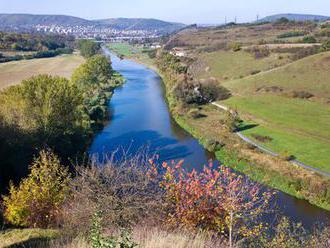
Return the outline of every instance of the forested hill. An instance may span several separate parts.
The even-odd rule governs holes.
[[[172,32],[182,28],[185,26],[184,24],[168,22],[154,19],[131,18],[115,18],[99,20],[88,20],[76,17],[63,15],[42,15],[20,14],[0,14],[0,27],[11,26],[19,27],[21,26],[25,27],[39,25],[57,25],[72,26],[79,25],[86,26],[90,25],[101,26],[112,28],[118,30],[144,30],[148,31],[153,30],[163,30],[166,32]]]
[[[303,14],[278,14],[274,15],[268,16],[259,20],[259,22],[273,22],[281,18],[286,18],[291,21],[322,21],[330,19],[330,17],[328,16],[317,15]]]

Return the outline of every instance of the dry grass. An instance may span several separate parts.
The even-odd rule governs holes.
[[[9,230],[5,232],[0,232],[0,248],[9,247],[34,247],[39,244],[43,244],[47,243],[47,241],[54,238],[58,235],[58,231],[54,230],[46,229],[12,229],[14,230]]]
[[[183,232],[179,230],[171,232],[160,230],[156,228],[151,230],[147,228],[140,228],[133,233],[135,239],[139,243],[141,247],[150,248],[195,248],[218,247],[227,247],[222,244],[220,240],[212,240],[208,235],[200,233],[195,235]]]
[[[156,228],[144,227],[139,226],[133,230],[132,237],[134,241],[138,244],[138,247],[145,248],[208,248],[218,247],[216,248],[228,247],[219,239],[212,239],[209,235],[201,233],[193,235],[179,230],[173,231],[167,231]],[[87,248],[91,247],[91,245],[86,238],[78,237],[72,240],[68,240],[64,238],[57,239],[50,242],[49,248]]]
[[[84,62],[84,59],[78,55],[74,54],[72,55],[67,55],[59,56],[52,58],[35,59],[29,60],[24,60],[0,64],[0,89],[13,85],[18,84],[23,80],[35,75],[42,74],[46,74],[62,76],[70,79],[72,73],[74,69]]]

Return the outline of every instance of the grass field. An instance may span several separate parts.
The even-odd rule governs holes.
[[[324,171],[330,172],[330,106],[328,102],[330,98],[330,52],[311,56],[276,69],[241,79],[225,82],[224,85],[230,89],[235,96],[223,102],[227,105],[238,110],[244,120],[255,122],[258,126],[248,130],[243,131],[243,133],[258,142],[253,135],[269,136],[272,140],[262,144],[278,153],[287,153],[294,156],[299,160]],[[290,98],[285,94],[294,91],[306,91],[316,96],[310,100],[295,98]],[[276,86],[282,88],[283,92],[258,92],[257,89],[265,86],[270,87]]]
[[[307,57],[280,68],[278,68],[268,72],[258,74],[250,77],[224,83],[224,85],[233,91],[234,93],[242,95],[255,95],[258,88],[265,86],[277,86],[282,87],[284,91],[291,90],[302,90],[307,91],[319,97],[322,97],[330,99],[330,52],[326,52]]]
[[[109,43],[108,45],[109,49],[115,52],[116,54],[121,55],[125,57],[131,57],[133,55],[138,53],[138,51],[132,46],[127,43]]]
[[[127,43],[109,43],[108,46],[109,49],[118,55],[121,56],[149,65],[153,64],[152,58],[151,60],[150,58],[146,52],[149,51],[139,46],[134,46]]]
[[[73,54],[75,55],[67,55],[59,56],[52,58],[48,58],[28,60],[24,60],[0,64],[0,89],[13,85],[20,83],[23,80],[35,75],[40,74],[48,74],[61,76],[69,78],[71,75],[74,69],[84,62],[84,60],[81,56]]]
[[[201,76],[203,77],[208,76],[212,76],[217,78],[221,81],[226,81],[230,80],[237,79],[248,76],[252,73],[256,71],[263,71],[271,69],[289,63],[288,54],[281,54],[281,55],[274,53],[268,57],[260,59],[256,59],[253,54],[243,51],[234,52],[232,51],[216,51],[218,52],[207,53],[203,54],[200,58],[203,62],[209,66],[209,72],[203,72]]]
[[[234,97],[224,102],[228,105],[239,110],[242,115],[243,119],[252,121],[259,126],[243,131],[243,134],[253,139],[259,143],[261,143],[252,136],[254,135],[269,136],[272,140],[262,144],[278,153],[288,153],[295,156],[299,160],[329,173],[330,170],[330,107],[324,104],[298,99],[292,99],[278,96],[266,95],[265,96],[243,97]],[[249,114],[246,116],[243,114]]]

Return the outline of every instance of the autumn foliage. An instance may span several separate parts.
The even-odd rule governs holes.
[[[68,192],[68,184],[70,180],[68,170],[60,164],[59,158],[49,151],[42,151],[39,158],[35,159],[34,163],[30,167],[30,175],[22,181],[18,187],[16,187],[11,183],[10,188],[9,195],[3,197],[5,209],[4,215],[8,222],[16,226],[29,227],[48,227],[56,222],[55,220],[60,211],[63,202]]]
[[[215,167],[211,164],[204,167],[202,171],[198,172],[195,170],[188,172],[183,169],[183,162],[167,164],[169,163],[163,163],[163,174],[154,162],[150,161],[152,166],[149,175],[155,178],[160,177],[161,185],[165,191],[165,196],[168,209],[169,209],[167,223],[175,227],[179,226],[193,230],[200,229],[213,231],[227,235],[231,241],[235,237],[257,236],[265,227],[259,218],[268,210],[273,193],[266,190],[258,184],[250,181],[244,177],[235,173],[230,169],[224,166],[219,166]]]

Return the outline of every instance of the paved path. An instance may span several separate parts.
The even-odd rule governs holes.
[[[275,157],[277,157],[280,155],[276,153],[267,148],[263,147],[244,135],[240,132],[236,132],[235,134],[243,140],[248,143],[255,146],[256,147],[263,152]],[[322,175],[326,177],[330,177],[330,173],[326,172],[325,172],[321,170],[305,164],[297,160],[291,160],[290,162],[298,166],[312,171]],[[226,111],[230,111],[230,110],[227,106],[212,102],[211,104],[221,109]]]

